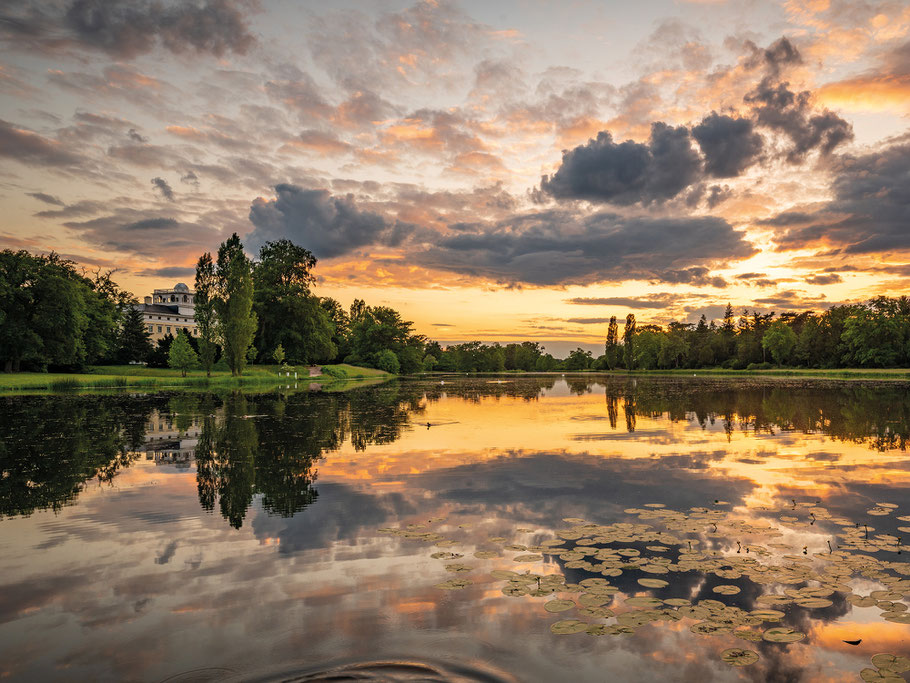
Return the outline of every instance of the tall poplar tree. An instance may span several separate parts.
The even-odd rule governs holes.
[[[605,352],[606,362],[609,370],[613,370],[618,363],[618,328],[616,316],[611,316],[609,323],[605,346]]]
[[[257,316],[252,312],[253,294],[252,263],[244,252],[238,235],[234,233],[231,237],[220,245],[215,266],[215,278],[217,289],[217,296],[215,303],[219,332],[224,345],[224,353],[233,376],[241,375],[247,361],[247,353],[252,343],[257,327]]]
[[[628,370],[631,371],[634,366],[634,340],[636,332],[636,322],[634,314],[629,313],[626,318],[626,322],[623,335],[624,355],[625,363]]]
[[[199,337],[198,341],[200,362],[209,377],[214,364],[218,343],[218,332],[215,308],[215,304],[217,297],[217,284],[214,264],[210,253],[206,252],[199,259],[196,266],[195,287],[195,316]]]

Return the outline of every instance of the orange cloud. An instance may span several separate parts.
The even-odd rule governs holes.
[[[870,74],[828,84],[822,87],[817,93],[818,101],[827,106],[856,111],[897,112],[902,114],[910,111],[910,74],[898,75],[882,75]]]

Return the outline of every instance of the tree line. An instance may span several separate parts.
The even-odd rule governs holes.
[[[905,367],[910,365],[910,298],[878,296],[867,303],[835,306],[821,313],[809,312],[776,314],[745,310],[737,317],[729,303],[720,323],[701,317],[698,323],[637,324],[634,314],[627,315],[621,336],[616,316],[609,320],[602,355],[578,348],[558,359],[534,341],[487,344],[475,341],[444,346],[415,332],[412,323],[391,307],[370,305],[358,298],[346,309],[337,300],[314,294],[316,257],[306,249],[285,239],[264,243],[256,258],[250,258],[235,233],[213,253],[205,253],[197,260],[195,277],[197,337],[181,332],[152,344],[135,297],[119,288],[108,272],[87,273],[56,254],[33,255],[25,251],[0,251],[0,362],[5,371],[83,368],[88,365],[144,362],[153,367],[226,369],[239,376],[249,362],[307,365],[340,362],[403,374],[431,371],[456,372],[556,372],[706,368],[767,368],[773,365],[816,368],[861,367]]]
[[[627,316],[622,339],[618,339],[616,318],[611,318],[602,356],[590,359],[587,369],[655,369],[700,368],[758,369],[779,366],[814,368],[862,367],[867,368],[906,367],[910,364],[910,299],[905,296],[894,298],[879,296],[865,303],[834,306],[823,312],[786,312],[779,315],[745,310],[737,317],[729,303],[719,324],[702,316],[697,324],[672,322],[665,327],[651,324],[637,326],[633,313]]]

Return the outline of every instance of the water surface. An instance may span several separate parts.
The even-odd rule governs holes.
[[[903,384],[647,378],[457,378],[397,382],[343,392],[199,393],[36,396],[0,398],[0,677],[15,680],[265,680],[325,673],[402,680],[793,680],[856,680],[875,654],[910,652],[910,624],[904,623],[910,579],[902,538],[908,538],[910,464],[905,450],[910,432],[910,393]],[[557,635],[550,626],[569,618],[609,628],[632,623],[628,633]],[[554,589],[510,597],[505,571],[530,572]],[[602,605],[612,616],[583,615],[581,582],[610,584]],[[742,627],[757,633],[785,627],[804,635],[798,642],[748,641],[731,632]],[[725,650],[752,650],[759,659],[741,668],[723,662]],[[784,612],[779,622],[749,623],[748,611],[773,608]],[[693,632],[694,624],[727,621],[731,628],[708,636]],[[546,611],[553,598],[577,603],[562,613]],[[458,591],[437,587],[453,579],[471,582]],[[638,581],[657,578],[668,585],[650,587]],[[635,606],[634,597],[664,601]],[[471,571],[446,571],[454,563]]]

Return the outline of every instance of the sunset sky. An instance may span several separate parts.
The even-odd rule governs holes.
[[[114,279],[141,298],[154,288],[192,281],[195,259],[237,231],[252,256],[265,241],[286,237],[318,256],[316,294],[393,306],[431,339],[563,342],[549,348],[602,341],[610,315],[659,323],[720,317],[726,303],[780,313],[906,293],[910,278],[910,3],[825,0],[776,2],[749,0],[548,3],[534,0],[444,2],[248,0],[45,0],[4,0],[0,9],[0,248],[56,251],[89,268],[119,269]]]

